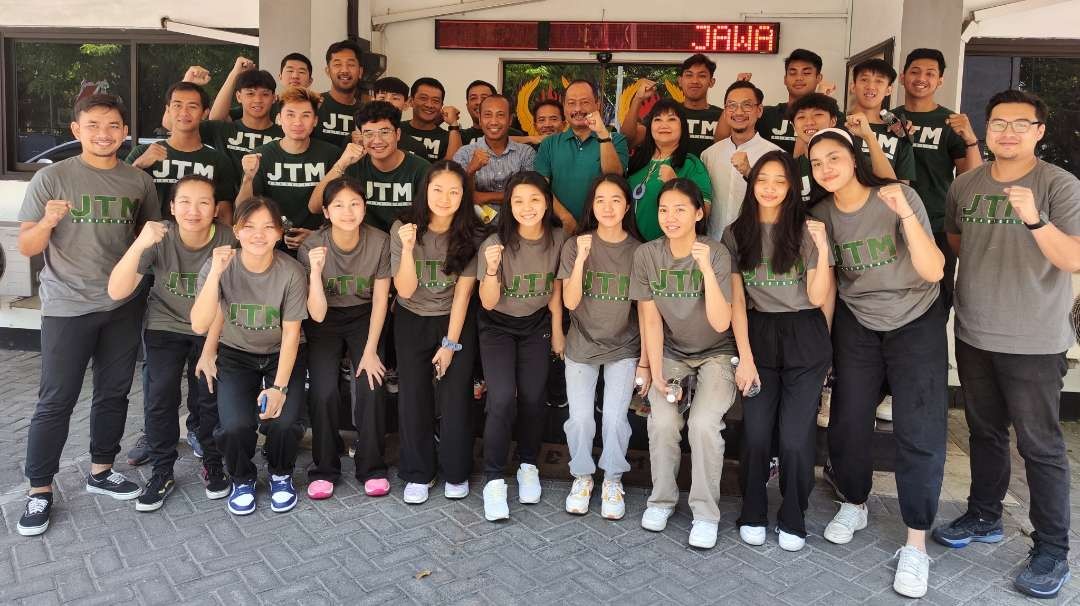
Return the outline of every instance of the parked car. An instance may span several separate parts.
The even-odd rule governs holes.
[[[33,156],[26,161],[28,163],[49,164],[61,161],[82,153],[80,141],[74,140],[62,143]],[[125,139],[117,153],[120,158],[125,158],[132,148],[130,136]],[[146,138],[139,138],[139,144],[147,144],[163,140],[161,138],[151,137]]]

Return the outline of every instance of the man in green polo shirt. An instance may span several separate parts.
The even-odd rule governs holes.
[[[563,109],[569,126],[568,130],[546,137],[539,147],[535,160],[535,170],[549,179],[555,199],[554,211],[568,234],[574,233],[583,214],[586,192],[593,179],[602,174],[622,174],[628,164],[628,148],[626,138],[620,133],[607,131],[600,113],[597,93],[593,83],[578,79],[566,86]]]

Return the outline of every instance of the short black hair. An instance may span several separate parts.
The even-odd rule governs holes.
[[[299,61],[305,64],[310,74],[313,72],[313,65],[309,58],[303,54],[298,52],[292,52],[283,57],[280,63],[279,71],[283,70],[287,62],[292,61]]]
[[[799,61],[809,63],[814,66],[816,70],[820,73],[823,66],[823,61],[820,55],[810,50],[800,48],[794,50],[789,56],[784,59],[785,71],[793,61]]]
[[[167,202],[173,202],[179,190],[185,185],[189,183],[201,183],[207,185],[214,191],[216,186],[211,179],[199,174],[187,174],[174,183],[169,189]]]
[[[540,108],[546,106],[557,108],[561,119],[565,120],[565,117],[562,104],[556,99],[547,98],[540,101],[533,106],[532,110],[532,114],[535,118]]]
[[[373,84],[372,90],[373,94],[385,93],[398,94],[408,98],[410,92],[409,87],[404,81],[395,77],[389,76],[380,78]]]
[[[567,84],[564,90],[568,91],[570,87],[576,84],[584,83],[588,86],[594,97],[594,99],[599,99],[598,89],[595,83],[591,81],[586,79],[579,78],[571,81]]]
[[[725,91],[724,100],[726,103],[727,98],[732,91],[740,89],[748,89],[753,91],[757,102],[759,104],[763,103],[764,97],[763,91],[748,81],[743,81],[739,80],[732,83]]]
[[[446,93],[445,88],[441,82],[437,79],[432,77],[422,77],[415,80],[409,91],[410,98],[415,97],[420,87],[424,85],[438,89],[443,97],[444,102],[446,98]]]
[[[352,51],[358,62],[362,62],[362,50],[358,44],[350,40],[343,40],[338,42],[333,43],[328,46],[325,56],[325,62],[329,65],[332,55],[339,52],[346,51]]]
[[[938,49],[926,48],[916,48],[909,53],[905,59],[903,70],[906,71],[914,61],[923,59],[936,61],[938,63],[939,73],[944,74],[946,67],[945,59],[942,52]]]
[[[896,71],[887,61],[877,58],[871,58],[857,64],[853,67],[852,74],[852,79],[857,79],[861,73],[866,72],[875,73],[887,77],[890,85],[894,83],[897,75]]]
[[[998,105],[1006,103],[1019,103],[1031,105],[1035,109],[1036,117],[1039,122],[1045,123],[1049,112],[1047,104],[1038,96],[1031,92],[1009,89],[995,94],[991,97],[986,106],[985,113],[987,119],[989,121],[992,110]]]
[[[73,109],[73,120],[78,121],[80,114],[95,108],[101,107],[107,109],[119,111],[123,125],[128,125],[128,111],[122,100],[119,96],[109,94],[97,93],[82,98],[77,101]]]
[[[354,116],[355,129],[360,129],[364,124],[386,120],[390,122],[394,128],[399,128],[401,120],[401,111],[388,101],[373,100],[365,103],[357,110]]]
[[[199,96],[200,102],[203,109],[209,108],[211,102],[208,94],[203,87],[191,82],[180,81],[173,84],[167,89],[165,96],[165,102],[166,106],[170,105],[173,94],[178,91],[191,92],[196,92]]]
[[[810,93],[794,101],[788,108],[787,119],[793,122],[796,115],[799,111],[809,109],[819,109],[827,112],[834,118],[839,121],[841,114],[837,101],[830,96],[820,93]]]
[[[497,94],[498,92],[494,85],[486,81],[482,80],[473,80],[466,88],[466,96],[468,96],[469,91],[473,88],[477,86],[483,86],[487,87],[490,91],[492,95]]]
[[[248,70],[240,74],[236,79],[235,90],[238,91],[252,88],[257,89],[261,88],[269,90],[273,93],[276,89],[276,82],[272,74],[265,70]]]
[[[498,100],[500,99],[505,101],[508,107],[508,110],[511,114],[513,109],[513,104],[507,96],[501,94],[495,93],[490,95],[483,100],[480,105],[480,109],[482,110],[483,104],[490,99],[494,99]]]
[[[706,56],[706,55],[698,53],[691,56],[682,62],[680,69],[680,74],[685,71],[696,65],[705,65],[711,76],[715,75],[717,64]]]

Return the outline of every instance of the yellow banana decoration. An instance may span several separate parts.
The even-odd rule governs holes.
[[[565,89],[569,86],[570,82],[565,76],[562,76],[561,79],[563,89]]]
[[[665,79],[663,83],[671,98],[680,104],[684,102],[685,96],[675,83],[674,85],[670,80]]]
[[[530,102],[531,97],[540,82],[539,76],[529,81],[524,83],[519,89],[517,94],[516,111],[518,119],[523,131],[530,135],[537,135],[538,133],[535,128],[531,111]]]
[[[619,123],[626,119],[629,109],[630,103],[640,87],[640,80],[624,88],[620,96],[617,111]]]

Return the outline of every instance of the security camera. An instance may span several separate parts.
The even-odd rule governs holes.
[[[613,57],[612,58],[612,53],[608,52],[601,52],[596,54],[596,59],[600,64],[605,65],[611,62]]]

